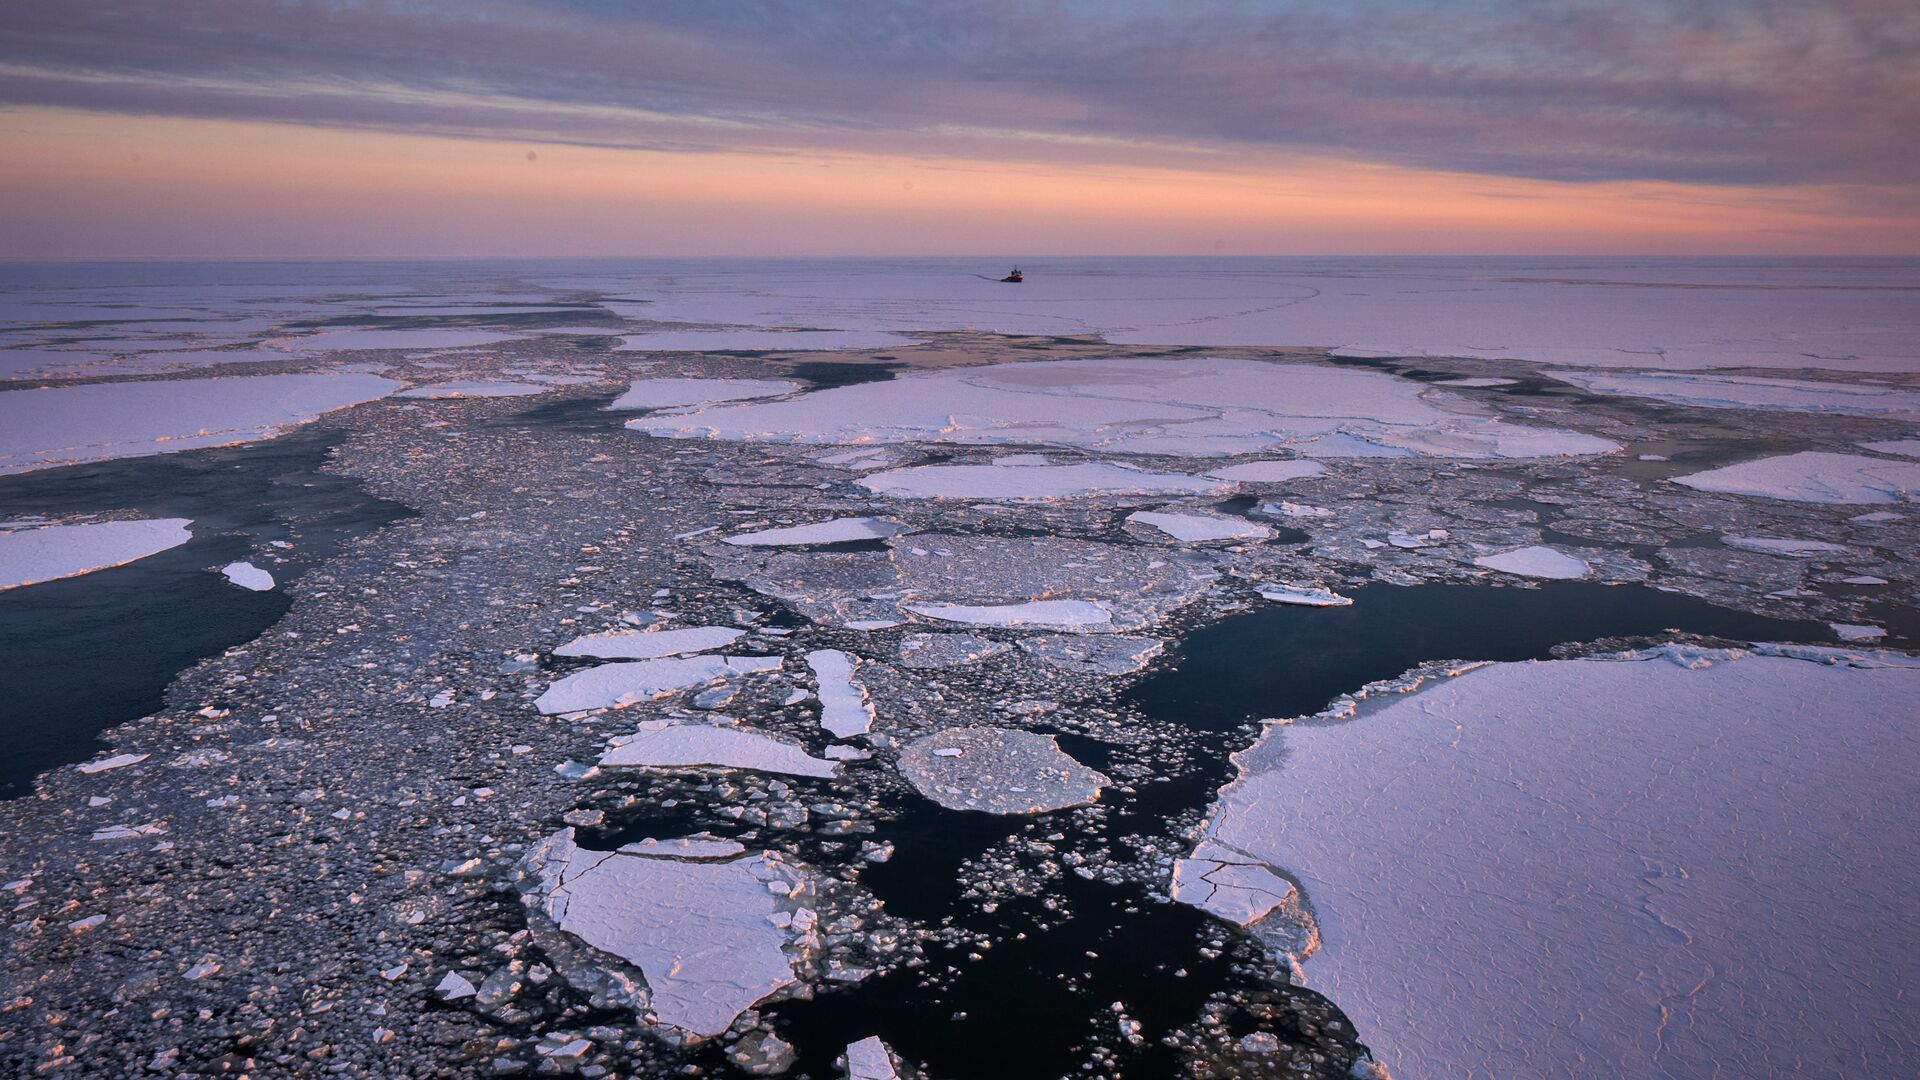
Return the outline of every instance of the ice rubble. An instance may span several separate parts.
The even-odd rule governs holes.
[[[703,657],[658,659],[606,664],[576,672],[555,681],[534,703],[542,714],[555,714],[626,706],[751,673],[778,670],[782,663],[778,656],[761,657]]]
[[[1272,530],[1265,526],[1242,520],[1216,516],[1165,512],[1139,511],[1129,515],[1127,520],[1149,526],[1179,541],[1188,543],[1227,540],[1261,540],[1272,536]]]
[[[1697,373],[1552,370],[1543,373],[1595,393],[1649,398],[1672,403],[1708,407],[1792,411],[1863,416],[1920,416],[1920,393],[1880,385]]]
[[[600,766],[666,770],[711,768],[752,770],[822,778],[834,776],[836,763],[809,755],[801,745],[737,727],[694,722],[676,723],[665,719],[641,722],[634,734],[613,739],[599,761]]]
[[[221,572],[230,583],[251,591],[268,591],[274,589],[276,582],[270,572],[249,562],[241,561],[225,565]]]
[[[1298,459],[1259,461],[1236,464],[1209,470],[1205,475],[1217,479],[1239,482],[1264,483],[1274,483],[1323,475],[1325,466],[1317,461]]]
[[[817,947],[816,915],[803,902],[810,888],[804,873],[771,851],[720,862],[617,852],[587,851],[576,846],[572,829],[565,829],[539,844],[527,857],[541,878],[533,901],[560,930],[639,969],[647,981],[649,1008],[660,1023],[706,1038],[724,1033],[742,1012],[797,981],[792,953]]]
[[[1095,802],[1110,778],[1084,766],[1059,749],[1055,736],[995,728],[952,728],[912,741],[901,748],[898,769],[921,794],[946,808],[1000,814],[1034,814]]]
[[[783,396],[801,389],[800,384],[784,380],[705,378],[659,378],[634,381],[627,390],[607,407],[614,410],[657,409],[693,406],[755,398]],[[629,420],[629,427],[642,422]]]
[[[1720,540],[1727,546],[1740,549],[1796,557],[1811,557],[1824,554],[1844,554],[1852,550],[1845,546],[1828,542],[1803,539],[1723,535]]]
[[[1107,629],[1113,625],[1113,610],[1103,602],[1079,600],[1042,600],[998,605],[930,604],[901,604],[902,610],[936,620],[979,626],[1085,631]]]
[[[416,386],[397,392],[393,397],[416,399],[454,399],[526,396],[546,392],[547,386],[516,382],[489,380],[455,380],[441,383]]]
[[[1526,458],[1611,452],[1618,444],[1570,431],[1528,427],[1504,421],[1464,398],[1391,375],[1363,370],[1218,358],[1124,358],[1020,363],[914,373],[896,379],[819,390],[783,401],[716,406],[682,414],[644,417],[627,426],[665,437],[820,443],[927,441],[985,444],[1048,444],[1119,453],[1152,453],[1210,457],[1291,449],[1315,457],[1349,457],[1382,451],[1473,458]]]
[[[806,525],[764,530],[723,538],[722,542],[736,546],[752,547],[816,545],[885,538],[911,531],[908,527],[878,517],[854,517],[832,519]]]
[[[1105,463],[1049,466],[961,465],[918,466],[869,474],[857,482],[877,494],[903,498],[944,498],[1021,500],[1035,500],[1094,495],[1189,494],[1223,493],[1231,489],[1231,484],[1178,474],[1158,473]]]
[[[1309,984],[1342,1005],[1383,1063],[1405,1075],[1761,1075],[1787,1068],[1808,1075],[1907,1075],[1920,1057],[1920,1021],[1903,996],[1910,966],[1910,895],[1920,862],[1902,806],[1920,758],[1920,730],[1909,721],[1920,686],[1920,660],[1795,646],[1729,652],[1672,647],[1622,658],[1490,664],[1364,711],[1348,722],[1277,723],[1236,759],[1241,775],[1220,793],[1201,840],[1286,872],[1304,888],[1322,943],[1303,968]]]
[[[0,530],[0,591],[83,574],[128,563],[191,541],[190,519],[168,518],[116,521],[75,525],[56,525]]]
[[[746,631],[729,627],[704,626],[688,628],[663,630],[613,630],[578,637],[553,650],[556,656],[643,660],[709,651],[725,647],[743,635]]]
[[[84,462],[182,451],[269,438],[332,410],[383,397],[404,384],[370,374],[287,374],[258,376],[87,384],[46,389],[0,391],[0,475]]]
[[[1675,478],[1673,482],[1699,490],[1814,503],[1879,504],[1908,500],[1920,486],[1920,464],[1832,452],[1807,451],[1748,461]]]
[[[1478,557],[1474,561],[1478,566],[1520,576],[1557,580],[1577,579],[1585,576],[1592,571],[1587,562],[1548,546],[1535,545],[1495,554]]]
[[[806,660],[816,680],[821,706],[820,726],[838,738],[845,739],[868,732],[875,718],[874,710],[865,690],[854,678],[856,661],[845,652],[828,649],[807,652]]]

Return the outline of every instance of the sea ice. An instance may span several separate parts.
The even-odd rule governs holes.
[[[878,1036],[869,1036],[848,1045],[845,1053],[847,1064],[846,1080],[901,1080],[887,1045]]]
[[[58,525],[0,530],[0,591],[73,576],[125,564],[191,541],[190,519],[169,518],[117,521],[75,525]]]
[[[554,650],[553,655],[559,656],[643,660],[709,651],[727,646],[746,633],[737,628],[706,626],[671,630],[615,630],[577,637]]]
[[[1462,388],[1488,388],[1515,385],[1518,380],[1498,377],[1463,377],[1438,381],[1434,385]]]
[[[1299,459],[1247,462],[1209,470],[1205,475],[1213,478],[1238,482],[1273,483],[1322,475],[1326,468],[1318,461]]]
[[[1747,550],[1793,557],[1809,557],[1825,554],[1844,554],[1852,550],[1845,546],[1828,542],[1802,539],[1724,535],[1720,538],[1726,546]]]
[[[1221,792],[1200,840],[1286,873],[1303,888],[1320,940],[1303,965],[1307,983],[1341,1005],[1380,1061],[1404,1076],[1911,1075],[1920,1061],[1920,1018],[1910,1006],[1911,894],[1920,862],[1903,806],[1920,762],[1920,728],[1911,723],[1920,662],[1905,656],[1786,646],[1748,652],[1669,648],[1622,658],[1487,664],[1341,721],[1277,722],[1236,759],[1240,776]]]
[[[1102,602],[1078,600],[1040,600],[1002,605],[919,604],[901,604],[902,610],[942,621],[985,626],[1084,631],[1102,629],[1112,626],[1113,611]]]
[[[571,828],[545,840],[528,858],[540,871],[543,910],[559,929],[638,968],[646,978],[650,1008],[660,1023],[708,1038],[723,1033],[740,1013],[797,981],[789,951],[797,938],[814,933],[812,913],[789,898],[807,888],[803,874],[771,851],[723,862],[684,860],[582,850],[576,846]]]
[[[1906,462],[1831,452],[1809,451],[1742,462],[1673,479],[1676,483],[1699,490],[1814,503],[1881,504],[1908,500],[1920,485],[1920,462]]]
[[[1279,908],[1297,904],[1297,890],[1263,861],[1210,839],[1201,841],[1190,855],[1174,863],[1171,884],[1171,898],[1199,908],[1221,918],[1246,927],[1258,922]]]
[[[829,330],[784,330],[715,329],[662,331],[625,336],[617,351],[799,351],[890,348],[915,345],[915,339],[890,333]]]
[[[1022,650],[1054,668],[1076,674],[1103,675],[1124,674],[1138,670],[1163,651],[1164,644],[1157,638],[1119,635],[1100,637],[1048,634],[1023,639],[1018,645]]]
[[[489,398],[523,396],[544,393],[549,387],[517,382],[489,380],[456,380],[440,383],[410,387],[393,395],[397,398],[434,399]]]
[[[643,702],[750,673],[778,670],[781,665],[780,657],[692,657],[605,664],[570,674],[554,682],[534,703],[541,713],[549,715],[603,708],[616,708]]]
[[[838,738],[845,739],[868,732],[875,718],[874,710],[865,690],[854,678],[856,661],[843,651],[827,649],[808,652],[806,658],[815,678],[822,709],[820,723],[823,728]]]
[[[738,727],[654,720],[641,723],[634,734],[613,739],[599,761],[600,766],[659,769],[742,769],[822,778],[834,776],[836,763],[809,755],[801,745]]]
[[[1866,416],[1920,416],[1920,394],[1891,387],[1834,382],[1698,373],[1553,370],[1545,374],[1596,393],[1642,397],[1673,403],[1707,407],[1791,411]]]
[[[45,389],[0,391],[0,474],[107,459],[184,451],[269,438],[332,410],[384,397],[404,384],[371,374],[286,374],[257,376],[87,384]]]
[[[933,441],[953,443],[1062,445],[1115,453],[1152,453],[1210,457],[1298,448],[1317,457],[1421,453],[1447,457],[1516,458],[1606,453],[1619,448],[1614,442],[1578,433],[1509,423],[1458,395],[1384,373],[1341,368],[1218,358],[1123,358],[1020,363],[914,373],[894,379],[825,389],[778,402],[717,406],[685,414],[644,417],[628,427],[667,437],[818,443]]]
[[[511,340],[514,334],[480,330],[406,330],[340,329],[301,336],[277,338],[269,341],[273,347],[293,351],[340,350],[381,350],[400,349],[423,350],[465,348]]]
[[[1906,439],[1866,442],[1857,443],[1859,447],[1876,453],[1912,457],[1920,457],[1920,438],[1910,438]]]
[[[782,380],[705,378],[658,378],[632,382],[628,390],[609,405],[608,409],[619,410],[675,408],[746,399],[783,396],[801,389],[800,384]],[[642,424],[642,420],[628,421],[630,427]]]
[[[1054,466],[958,465],[920,466],[869,474],[857,482],[874,493],[895,497],[1030,500],[1095,495],[1194,494],[1222,493],[1230,489],[1231,484],[1177,474],[1155,473],[1102,462]]]
[[[221,572],[231,584],[252,591],[268,591],[274,589],[276,582],[270,572],[249,562],[242,561],[226,564]]]
[[[898,768],[921,794],[946,808],[1000,814],[1034,814],[1095,802],[1110,778],[1084,766],[1060,750],[1054,736],[999,728],[952,728],[911,741],[900,749]]]
[[[1146,511],[1138,511],[1129,515],[1128,520],[1152,527],[1181,542],[1200,542],[1224,540],[1259,540],[1272,536],[1272,530],[1265,526],[1242,520],[1216,516]]]
[[[1012,646],[975,635],[963,633],[915,633],[902,636],[899,645],[900,664],[909,668],[932,669],[960,666],[1010,651]]]
[[[1591,572],[1591,567],[1584,561],[1547,546],[1534,545],[1496,554],[1479,557],[1474,560],[1476,565],[1514,575],[1538,578],[1560,580],[1581,578]]]
[[[1832,623],[1830,625],[1838,639],[1845,642],[1863,642],[1880,640],[1886,636],[1886,629],[1877,625],[1860,624]]]
[[[723,538],[722,542],[732,545],[750,547],[777,546],[801,546],[886,538],[912,531],[908,527],[878,517],[854,517],[833,519],[806,525],[764,530]]]

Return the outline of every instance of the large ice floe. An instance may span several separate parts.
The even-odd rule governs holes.
[[[127,520],[75,525],[0,528],[0,591],[84,574],[138,560],[191,541],[190,519],[167,518]]]
[[[1522,458],[1605,453],[1618,448],[1610,441],[1566,430],[1529,427],[1506,421],[1458,395],[1380,372],[1224,358],[1118,359],[1018,363],[918,373],[891,380],[831,388],[780,401],[715,406],[675,415],[649,416],[629,422],[629,428],[665,437],[818,443],[929,441],[971,444],[1047,444],[1110,452],[1218,456],[1290,449],[1317,457],[1369,456],[1381,452],[1472,458]]]
[[[386,396],[404,384],[371,374],[288,374],[241,377],[87,384],[47,389],[0,391],[0,475],[85,462],[183,451],[268,438],[329,411]]]
[[[756,531],[724,538],[722,542],[735,546],[761,547],[805,546],[887,538],[910,531],[908,527],[882,518],[870,517],[854,517],[833,519],[805,525]]]
[[[1399,698],[1363,699],[1359,711],[1269,725],[1261,740],[1235,758],[1240,776],[1222,791],[1183,874],[1182,897],[1304,955],[1306,982],[1337,1002],[1395,1076],[1912,1075],[1920,1064],[1920,1014],[1913,1009],[1912,885],[1920,878],[1920,855],[1907,814],[1920,747],[1912,706],[1920,697],[1920,659],[1780,645],[1721,651],[1673,646],[1623,657],[1482,665]],[[1300,933],[1289,881],[1299,885],[1317,935]]]
[[[832,776],[837,766],[833,761],[813,757],[799,744],[723,723],[677,722],[663,719],[643,721],[633,734],[614,738],[600,759],[600,766],[658,770],[739,769],[823,778]]]
[[[782,380],[707,378],[657,378],[634,381],[628,390],[612,402],[607,408],[618,410],[658,409],[677,408],[748,399],[783,396],[800,390],[800,384]],[[629,421],[629,427],[640,422]]]
[[[1232,540],[1246,541],[1266,539],[1272,535],[1272,530],[1266,526],[1240,519],[1209,515],[1148,511],[1138,511],[1129,515],[1127,520],[1152,528],[1178,541],[1187,543]]]
[[[808,874],[773,851],[723,858],[703,857],[707,848],[640,843],[612,851],[590,851],[578,847],[572,829],[563,829],[531,849],[524,862],[534,879],[527,904],[560,931],[638,970],[647,986],[626,995],[628,1003],[651,1014],[660,1024],[697,1036],[710,1037],[724,1033],[742,1012],[799,981],[794,963],[820,947]]]
[[[1809,451],[1743,462],[1675,478],[1673,482],[1698,490],[1813,503],[1880,504],[1911,500],[1920,488],[1920,463],[1820,451]]]
[[[780,657],[702,657],[652,659],[606,664],[575,672],[555,681],[534,703],[541,713],[550,715],[604,708],[616,708],[662,698],[678,692],[753,673],[778,670],[782,665]]]
[[[948,809],[1003,814],[1040,813],[1095,802],[1110,778],[1082,765],[1060,749],[1054,736],[1022,731],[983,727],[947,729],[915,740],[900,748],[899,770],[921,794]]]
[[[1548,375],[1595,393],[1648,398],[1677,404],[1712,407],[1870,416],[1920,416],[1920,393],[1880,385],[1712,374],[1664,372],[1622,372],[1598,370],[1551,370]]]
[[[555,649],[554,656],[641,660],[704,652],[725,647],[746,633],[738,628],[706,626],[676,629],[652,630],[623,629],[580,636]]]

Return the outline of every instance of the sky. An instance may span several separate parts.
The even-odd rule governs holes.
[[[914,254],[1918,254],[1920,242],[1920,5],[1907,0],[1435,0],[1285,0],[1208,3],[1165,0],[727,0],[372,0],[341,4],[280,0],[0,1],[0,258]]]

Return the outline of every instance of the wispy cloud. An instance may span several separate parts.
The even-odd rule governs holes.
[[[1558,5],[1496,0],[1188,4],[964,0],[921,6],[866,0],[629,3],[395,0],[385,3],[265,3],[258,0],[191,0],[138,6],[90,0],[14,0],[0,21],[0,103],[657,150],[842,151],[1020,160],[1164,161],[1240,170],[1302,152],[1432,169],[1563,180],[1639,179],[1750,184],[1814,182],[1909,186],[1920,172],[1920,8],[1900,0],[1646,0]]]

